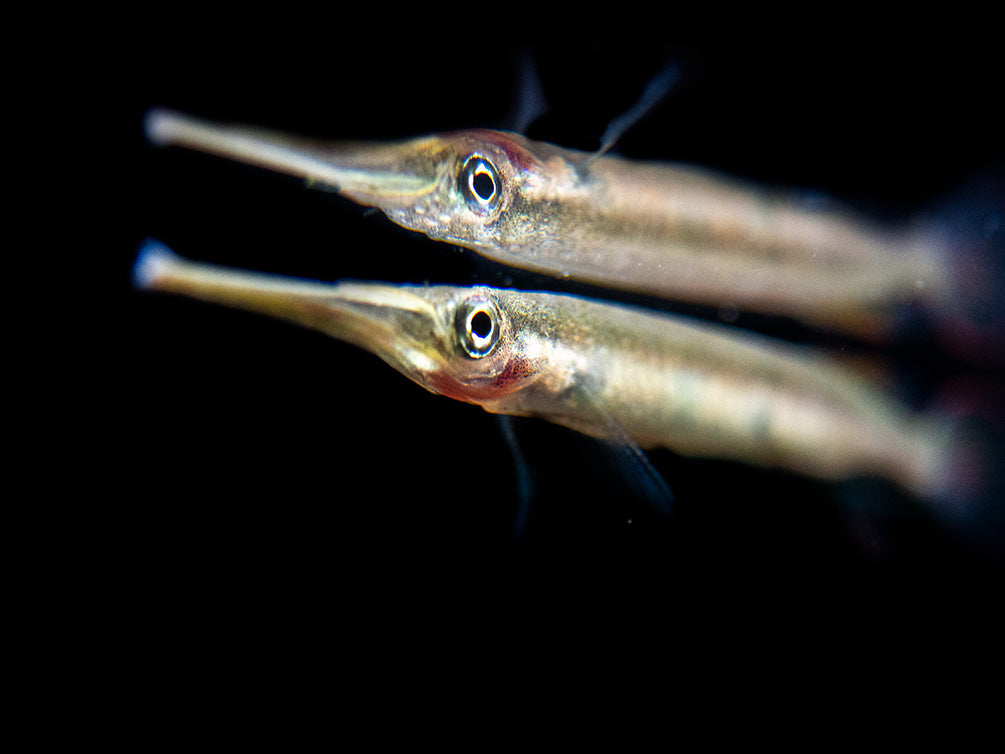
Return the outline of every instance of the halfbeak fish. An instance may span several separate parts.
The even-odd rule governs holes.
[[[460,246],[507,265],[608,287],[709,306],[791,317],[817,326],[880,341],[895,329],[895,315],[904,304],[919,304],[937,313],[960,300],[962,282],[956,280],[947,242],[937,234],[887,230],[845,211],[822,208],[774,194],[691,167],[631,161],[532,141],[516,133],[487,130],[458,131],[398,142],[326,144],[259,129],[212,124],[174,112],[155,110],[147,115],[146,130],[153,143],[180,145],[291,174],[334,189],[360,204],[381,209],[396,224]]]
[[[476,404],[493,413],[541,418],[607,441],[646,448],[663,447],[685,455],[723,458],[786,469],[829,480],[869,474],[889,478],[920,497],[937,498],[953,483],[949,432],[940,421],[913,413],[865,379],[813,351],[765,339],[755,340],[722,326],[569,295],[483,287],[415,286],[352,282],[329,284],[234,270],[184,260],[158,243],[148,242],[135,267],[135,281],[140,287],[180,294],[288,320],[366,349],[430,392]]]

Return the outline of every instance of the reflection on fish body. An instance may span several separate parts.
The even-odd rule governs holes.
[[[948,437],[939,423],[912,413],[870,383],[816,353],[766,340],[757,341],[722,327],[573,296],[482,287],[410,286],[349,282],[326,284],[233,270],[183,260],[161,246],[151,242],[136,265],[136,281],[143,287],[177,293],[290,320],[369,350],[429,391],[482,406],[493,413],[538,417],[608,441],[667,448],[686,455],[720,457],[791,470],[830,480],[870,474],[887,477],[920,496],[939,496],[950,481]]]
[[[893,326],[893,315],[907,302],[940,311],[959,294],[949,263],[947,246],[937,234],[881,229],[849,213],[775,195],[694,168],[633,161],[561,148],[512,133],[487,130],[460,131],[393,143],[321,144],[267,131],[215,125],[175,113],[154,110],[147,118],[147,132],[154,143],[183,145],[296,175],[336,189],[358,203],[382,209],[392,221],[436,239],[466,247],[507,265],[610,287],[710,306],[792,317],[819,326],[881,339]]]

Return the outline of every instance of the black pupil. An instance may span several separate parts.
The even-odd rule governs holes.
[[[479,311],[471,317],[470,324],[471,330],[478,338],[485,338],[491,333],[492,327],[492,320],[488,313],[484,311]]]
[[[493,195],[495,191],[495,183],[491,175],[483,170],[472,175],[471,186],[475,193],[484,201],[488,201]]]

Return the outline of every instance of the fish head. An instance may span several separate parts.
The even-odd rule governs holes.
[[[231,269],[183,259],[157,242],[147,243],[136,265],[136,280],[139,287],[175,293],[295,322],[371,352],[416,383],[435,393],[492,408],[535,383],[551,370],[551,353],[547,347],[550,310],[536,301],[533,294],[486,287],[392,285],[383,283],[346,281],[332,284]]]
[[[336,190],[359,203],[381,209],[394,223],[432,238],[489,254],[545,242],[559,201],[567,197],[579,181],[580,154],[551,145],[531,141],[518,134],[484,129],[475,129],[435,135],[397,143],[373,144],[331,159],[333,164],[353,167],[352,181],[342,180]]]
[[[588,191],[588,154],[528,139],[516,133],[484,129],[463,130],[397,141],[320,142],[264,129],[219,125],[170,111],[154,110],[147,115],[145,126],[150,141],[160,145],[175,144],[301,177],[314,185],[329,188],[362,205],[382,210],[395,224],[491,256],[533,249],[560,235],[558,207],[576,200],[577,192]]]

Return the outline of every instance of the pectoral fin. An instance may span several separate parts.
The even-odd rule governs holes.
[[[603,399],[584,385],[579,385],[574,388],[576,402],[592,414],[595,424],[603,430],[602,435],[618,470],[622,473],[634,493],[640,497],[650,507],[663,515],[671,515],[674,497],[670,487],[662,475],[652,464],[647,454],[638,444],[620,421],[609,412]]]

